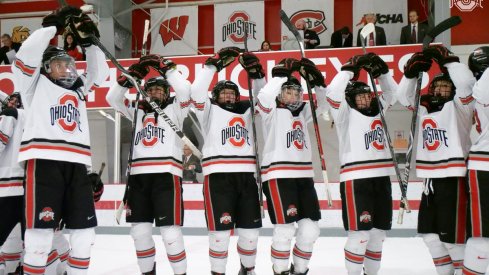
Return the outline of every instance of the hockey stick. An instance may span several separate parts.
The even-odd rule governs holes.
[[[266,216],[264,214],[263,199],[263,188],[261,174],[261,169],[259,156],[258,149],[257,138],[257,134],[255,120],[255,112],[253,95],[252,88],[252,82],[250,77],[248,74],[247,80],[248,84],[249,98],[251,112],[251,116],[252,128],[254,140],[254,151],[256,159],[256,179],[259,190],[260,211],[262,219]],[[245,27],[244,44],[245,52],[248,52],[248,47],[247,43],[248,37],[248,27]]]
[[[326,194],[328,202],[328,206],[332,208],[332,201],[325,161],[324,154],[322,146],[322,142],[319,129],[315,106],[310,85],[310,84],[307,78],[305,78],[308,92],[309,103],[311,110],[313,121],[319,156],[321,163],[322,174],[326,189]],[[282,21],[293,34],[298,42],[300,49],[302,59],[305,57],[304,52],[304,43],[302,38],[297,30],[293,25],[290,20],[286,13],[282,10],[280,10],[280,17]]]
[[[384,114],[384,107],[381,102],[379,97],[374,78],[370,72],[368,72],[369,78],[371,82],[375,97],[378,105],[380,116],[381,121],[389,150],[393,161],[395,171],[400,188],[401,192],[401,197],[400,208],[405,209],[408,213],[410,212],[409,203],[407,199],[406,191],[403,187],[403,182],[399,168],[397,158],[395,154],[394,149],[392,145],[392,141],[388,129]],[[360,33],[361,37],[361,41],[362,47],[364,54],[368,54],[365,45],[365,41],[366,37],[375,31],[375,27],[373,23],[369,23],[363,27]],[[402,224],[402,216],[400,220],[399,218],[397,223]]]
[[[404,173],[404,179],[401,185],[401,192],[407,193],[408,184],[411,164],[412,153],[413,149],[414,135],[416,134],[417,124],[417,119],[420,101],[420,94],[422,82],[423,72],[418,73],[415,95],[415,98],[411,122],[410,132],[408,144],[408,149],[406,155],[406,161]],[[453,16],[441,22],[432,29],[426,35],[423,40],[423,50],[429,47],[429,45],[438,35],[447,30],[461,23],[461,18],[457,16]],[[409,209],[403,207],[402,200],[399,211],[398,222],[401,225],[403,218],[403,213],[405,209],[409,214]]]

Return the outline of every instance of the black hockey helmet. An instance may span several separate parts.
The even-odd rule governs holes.
[[[429,86],[428,93],[422,96],[420,100],[422,105],[426,107],[429,113],[436,112],[442,110],[444,104],[454,99],[456,88],[450,77],[448,73],[443,73],[434,77]],[[446,93],[447,89],[449,89],[448,96]]]
[[[468,64],[470,69],[473,73],[476,78],[479,79],[482,75],[485,70],[489,67],[489,46],[484,46],[476,49],[470,54],[468,60]]]
[[[231,110],[235,108],[236,104],[240,99],[240,95],[238,86],[233,82],[228,80],[222,80],[218,82],[217,82],[212,91],[212,100],[223,108]],[[219,103],[218,101],[220,93],[225,89],[230,89],[234,91],[235,93],[235,102],[229,102]]]
[[[372,98],[371,103],[370,101],[370,106],[363,108],[358,108],[356,100],[356,96],[362,94],[372,94],[370,87],[366,83],[359,81],[350,81],[347,85],[345,92],[345,96],[346,100],[350,107],[354,109],[367,116],[373,116],[377,115],[379,111],[378,104],[375,98]]]
[[[15,92],[5,98],[2,102],[2,109],[4,109],[7,107],[8,107],[9,102],[14,98],[16,99],[16,103],[13,107],[18,109],[19,108],[23,108],[21,97],[20,93],[19,92]]]
[[[301,85],[298,79],[292,76],[290,76],[287,81],[282,84],[280,93],[277,97],[277,100],[286,107],[290,110],[293,111],[297,110],[302,104],[303,102],[303,90]],[[292,91],[290,90],[295,91],[296,95],[295,97],[296,101],[291,101],[290,95],[285,95],[291,92]],[[287,102],[287,97],[289,97],[289,99]]]
[[[43,54],[42,59],[42,65],[41,72],[51,79],[54,83],[65,88],[71,88],[75,82],[79,78],[76,70],[75,61],[71,56],[67,54],[65,50],[61,48],[56,46],[51,45],[46,48]],[[62,74],[55,77],[54,73]],[[57,63],[52,63],[56,61],[60,61]],[[64,66],[60,65],[63,64]]]

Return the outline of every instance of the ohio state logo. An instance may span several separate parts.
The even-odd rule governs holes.
[[[248,130],[246,128],[245,121],[240,117],[234,117],[228,122],[228,126],[222,129],[221,133],[222,145],[225,145],[227,141],[236,147],[242,147],[246,143],[250,146]]]
[[[370,223],[371,221],[371,216],[369,212],[367,211],[363,211],[359,218],[360,220],[360,222],[365,223]]]
[[[287,148],[289,148],[293,145],[295,147],[299,150],[302,150],[306,145],[306,149],[307,148],[305,140],[305,135],[303,131],[303,126],[301,121],[299,120],[294,120],[292,124],[292,130],[288,131],[286,135],[286,142]]]
[[[384,145],[384,131],[382,123],[380,119],[376,119],[371,123],[370,128],[371,130],[367,131],[364,135],[365,147],[366,151],[373,147],[375,149],[381,151],[379,150],[384,150],[385,146]]]
[[[294,204],[290,204],[292,205],[289,205],[287,210],[286,212],[287,216],[289,216],[293,217],[297,215],[298,213],[298,211],[295,205]]]
[[[236,44],[242,43],[244,42],[245,32],[248,28],[248,39],[256,39],[256,23],[251,21],[250,20],[250,16],[244,11],[235,11],[229,18],[228,23],[225,23],[222,27],[222,41],[225,42],[228,38]]]
[[[228,224],[232,222],[232,219],[230,214],[226,212],[224,212],[221,217],[220,219],[220,223],[223,224]]]
[[[429,151],[436,151],[442,145],[448,147],[448,142],[447,144],[448,138],[445,129],[439,129],[436,121],[432,118],[425,118],[422,122],[423,145],[423,149],[427,149]]]
[[[74,95],[70,94],[63,94],[58,100],[58,104],[53,106],[50,108],[51,124],[53,127],[56,123],[63,131],[72,133],[77,127],[81,133],[80,113],[78,107],[78,97]]]
[[[48,222],[54,220],[54,213],[52,209],[53,208],[48,207],[44,207],[40,213],[39,214],[39,220],[41,220],[45,222]]]
[[[296,22],[302,19],[306,22],[307,28],[314,31],[318,34],[320,34],[327,30],[327,28],[325,24],[325,15],[323,11],[317,10],[302,10],[293,14],[290,19],[291,23],[295,26]]]
[[[161,143],[164,143],[164,137],[165,137],[164,133],[165,129],[158,127],[156,121],[154,117],[146,117],[143,122],[143,128],[137,132],[135,138],[135,145],[137,145],[141,142],[145,147],[152,147],[160,140]]]

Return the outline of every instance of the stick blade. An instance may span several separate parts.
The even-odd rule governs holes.
[[[428,47],[431,42],[440,34],[445,31],[455,26],[460,24],[462,21],[460,17],[458,16],[452,16],[436,25],[433,29],[430,30],[423,40],[423,48],[424,48]]]
[[[280,11],[280,16],[281,20],[293,34],[296,38],[297,40],[302,41],[302,37],[301,37],[296,28],[291,22],[285,11],[281,10]]]
[[[363,27],[360,33],[360,34],[364,40],[367,36],[368,36],[375,31],[375,25],[373,23],[369,23]]]

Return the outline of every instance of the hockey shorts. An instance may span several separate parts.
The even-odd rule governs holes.
[[[6,197],[0,197],[0,209],[2,209],[3,214],[2,221],[0,224],[0,247],[2,246],[10,234],[12,230],[22,219],[23,200],[23,196],[10,196]]]

